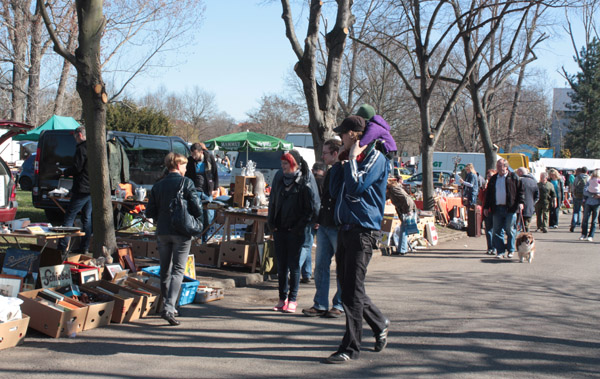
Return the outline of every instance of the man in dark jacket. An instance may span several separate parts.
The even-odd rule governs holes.
[[[517,211],[522,210],[524,206],[524,195],[523,184],[517,175],[513,172],[509,172],[507,159],[501,159],[497,161],[497,173],[490,178],[487,188],[484,209],[484,216],[487,216],[490,212],[493,216],[493,245],[497,252],[497,259],[505,258],[505,250],[508,250],[508,257],[511,258],[516,250],[515,242],[516,232],[516,217]],[[507,241],[506,245],[504,244],[503,231],[507,236]]]
[[[313,300],[314,304],[311,308],[303,310],[303,314],[309,317],[313,317],[322,316],[330,318],[336,318],[343,316],[343,310],[339,280],[337,283],[337,290],[332,301],[332,308],[328,312],[329,306],[330,266],[332,258],[336,251],[338,230],[334,218],[334,211],[336,200],[331,194],[329,189],[330,177],[330,173],[328,170],[319,189],[321,200],[321,205],[318,218],[317,229],[317,245],[315,255],[315,283],[316,291]],[[340,141],[336,139],[325,140],[322,151],[322,158],[324,163],[330,166],[335,165],[338,161],[338,156],[341,145]],[[315,174],[315,178],[318,185],[318,180]]]
[[[80,125],[73,133],[76,143],[76,149],[72,166],[65,170],[64,175],[73,177],[73,185],[70,193],[71,199],[64,218],[63,226],[72,227],[78,213],[81,211],[81,220],[83,231],[85,234],[81,239],[77,253],[87,253],[89,250],[90,239],[92,232],[92,224],[91,219],[92,209],[92,205],[90,193],[90,184],[88,171],[88,167],[86,137],[86,132],[84,127]],[[69,243],[69,238],[62,238],[58,244],[58,249],[65,252]]]
[[[214,157],[205,147],[204,143],[194,143],[191,147],[191,155],[188,159],[185,176],[189,178],[193,181],[199,197],[201,201],[212,201],[213,197],[217,196],[219,184],[218,177],[218,167]],[[205,228],[208,228],[214,216],[214,211],[210,210],[203,212],[203,224]],[[206,242],[207,233],[202,236],[203,242]]]
[[[530,174],[529,174],[527,168],[521,167],[516,171],[521,180],[523,184],[524,194],[524,207],[522,212],[523,220],[523,227],[526,232],[529,232],[529,226],[533,215],[535,210],[535,204],[539,198],[539,191],[536,179]]]
[[[326,359],[326,363],[344,363],[359,357],[362,337],[363,317],[374,333],[376,340],[374,350],[378,352],[383,350],[387,344],[389,321],[366,294],[364,283],[368,264],[372,256],[372,250],[376,248],[383,218],[389,163],[383,154],[375,148],[375,141],[362,147],[358,145],[365,129],[365,120],[359,116],[349,116],[334,131],[341,135],[344,151],[340,156],[344,161],[331,167],[330,189],[331,195],[337,199],[334,214],[336,224],[340,225],[337,242],[336,257],[337,276],[342,290],[342,301],[346,316],[346,332],[337,351]]]

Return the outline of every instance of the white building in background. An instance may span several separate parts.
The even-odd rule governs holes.
[[[553,88],[553,95],[552,119],[551,130],[551,145],[554,149],[555,155],[557,158],[559,156],[564,144],[564,139],[570,128],[571,117],[576,113],[572,108],[571,104],[572,104],[569,94],[573,91],[569,88]]]

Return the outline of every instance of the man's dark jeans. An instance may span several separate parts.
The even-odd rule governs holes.
[[[343,307],[346,315],[346,331],[338,351],[348,354],[352,360],[359,358],[363,327],[362,323],[363,317],[376,336],[385,328],[385,317],[382,313],[372,302],[366,293],[364,284],[368,265],[372,256],[372,250],[376,245],[376,240],[371,231],[358,226],[347,228],[343,226],[339,232],[337,241],[336,262],[337,275],[341,286]]]
[[[80,245],[78,251],[83,252],[89,250],[90,240],[92,233],[92,205],[90,193],[85,194],[79,193],[72,193],[70,202],[65,215],[63,226],[69,227],[73,226],[77,214],[81,211],[81,216],[82,230],[85,234],[85,236],[81,237]],[[59,250],[66,250],[69,243],[70,238],[68,237],[59,240],[58,247]]]

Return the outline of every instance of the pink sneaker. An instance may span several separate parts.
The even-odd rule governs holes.
[[[275,311],[282,311],[286,309],[288,304],[288,300],[287,299],[285,300],[279,300],[279,301],[275,307],[272,309]]]
[[[295,301],[294,301],[287,303],[283,308],[283,312],[289,313],[293,313],[295,312],[297,307],[297,302]]]

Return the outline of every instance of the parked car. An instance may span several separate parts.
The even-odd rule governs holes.
[[[15,219],[18,205],[16,199],[16,183],[13,175],[7,163],[0,157],[0,222],[7,222]],[[0,145],[16,135],[25,133],[34,128],[33,126],[26,124],[4,120],[0,120],[0,129],[7,130],[0,138]]]
[[[72,179],[62,177],[62,171],[72,165],[76,145],[72,130],[47,130],[40,135],[34,169],[34,177],[32,193],[33,207],[44,209],[46,216],[52,224],[62,225],[63,213],[47,194],[58,187],[71,188]],[[169,136],[159,136],[124,132],[110,131],[107,134],[107,140],[115,137],[124,148],[129,161],[129,167],[130,181],[149,190],[156,181],[162,176],[164,168],[164,158],[170,152],[179,153],[187,157],[191,154],[187,144],[181,137]],[[63,208],[68,204],[68,199],[57,199]]]
[[[18,177],[18,181],[20,189],[26,191],[31,191],[33,186],[34,167],[35,161],[36,153],[33,153],[24,161],[21,167],[20,172]]]
[[[218,168],[219,186],[224,187],[229,187],[230,181],[231,183],[232,170],[221,163],[217,163]]]
[[[449,183],[454,176],[452,171],[433,171],[434,187],[441,187],[445,184]],[[404,184],[413,187],[422,186],[422,173],[418,173],[406,180],[404,180]]]

